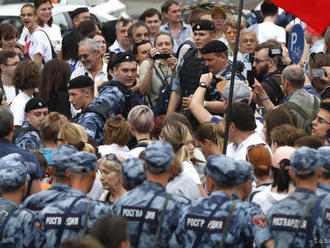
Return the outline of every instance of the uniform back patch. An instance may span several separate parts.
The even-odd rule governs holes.
[[[202,229],[206,220],[208,217],[203,216],[191,215],[186,215],[185,222],[185,230],[189,230],[198,231]],[[213,217],[208,223],[205,231],[208,232],[212,233],[215,232],[223,232],[223,229],[225,225],[225,222],[226,218],[224,217]]]
[[[301,232],[307,232],[307,230],[308,222],[309,218],[305,218],[302,222],[301,220],[302,216],[297,216],[278,214],[273,214],[271,218],[271,229],[276,230],[282,230],[294,232],[296,231]]]
[[[45,217],[45,221],[44,228],[47,229],[57,229],[61,227],[63,219],[64,219],[64,214],[46,214]],[[64,228],[67,229],[80,229],[81,227],[81,215],[79,214],[69,214],[65,222]]]
[[[327,210],[326,208],[325,215],[324,223],[330,225],[330,208],[328,208]]]
[[[144,220],[144,221],[150,223],[157,223],[158,219],[158,209],[152,208],[150,208],[146,209],[142,207],[128,206],[122,206],[121,211],[121,215],[129,221],[141,221],[143,218],[143,214],[145,210],[146,212]]]

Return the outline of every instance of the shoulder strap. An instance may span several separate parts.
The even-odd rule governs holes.
[[[216,207],[212,210],[211,214],[206,218],[204,223],[203,226],[198,233],[197,237],[194,242],[192,247],[195,248],[197,248],[198,247],[202,237],[205,232],[210,221],[214,215],[221,205],[222,205],[229,200],[227,198],[226,200],[219,202]]]
[[[135,146],[131,149],[134,149],[140,147],[147,147],[149,143],[145,142],[141,142],[139,143]]]
[[[17,208],[16,206],[12,206],[6,209],[6,210],[1,212],[1,220],[2,222],[0,228],[0,238],[1,236],[0,241],[2,238],[2,234],[4,229],[10,218],[13,214]]]
[[[310,241],[313,240],[313,230],[316,223],[318,217],[320,213],[320,205],[325,197],[327,195],[323,195],[318,198],[311,211],[311,221],[310,225],[307,226],[307,232],[305,244],[305,248],[311,247],[310,246]]]
[[[46,35],[51,47],[52,58],[57,58],[57,55],[54,49],[51,41],[46,31],[42,29],[38,29],[35,31],[41,31]]]
[[[167,193],[166,192],[166,197],[165,201],[163,205],[162,213],[160,219],[160,221],[158,225],[156,234],[154,242],[154,246],[155,248],[158,247],[158,244],[162,228],[162,226],[165,214],[167,207],[168,202],[172,196],[171,194]]]
[[[88,202],[88,204],[86,210],[85,217],[86,217],[84,225],[84,234],[87,234],[87,228],[89,213],[89,209],[90,211],[91,205],[93,200],[91,198]]]
[[[286,105],[290,108],[291,108],[297,112],[306,120],[307,120],[309,116],[308,115],[300,106],[293,102],[288,102],[284,104]]]
[[[103,121],[106,121],[107,118],[111,116],[111,109],[109,105],[106,101],[104,101],[98,106],[93,106],[87,107],[83,109],[78,117],[82,114],[85,113],[92,112],[97,114],[102,117]]]
[[[135,243],[134,247],[139,247],[139,241],[141,234],[143,225],[145,221],[146,213],[147,215],[147,210],[151,205],[154,199],[158,196],[163,192],[164,192],[164,189],[162,189],[155,193],[155,194],[147,204],[145,208],[144,207],[142,217],[139,223],[137,231],[137,235],[136,244]]]
[[[187,40],[183,42],[178,48],[176,53],[176,57],[178,58],[182,47],[184,46],[182,45],[186,45],[186,44],[190,46],[190,47],[187,51],[193,48],[195,48],[195,46],[194,42],[190,40]]]
[[[55,247],[59,247],[62,237],[65,225],[67,218],[69,215],[75,204],[81,199],[86,198],[85,194],[74,199],[70,205],[69,208],[65,209],[64,215],[63,216],[61,225],[56,236],[56,243]]]
[[[228,214],[226,218],[225,226],[224,228],[224,232],[223,232],[219,247],[222,248],[226,247],[225,246],[226,237],[227,237],[229,229],[230,229],[231,223],[232,218],[234,210],[236,205],[239,201],[239,200],[235,201],[234,201],[230,207]]]

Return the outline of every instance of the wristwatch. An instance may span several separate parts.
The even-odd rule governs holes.
[[[205,82],[199,82],[199,86],[205,88],[207,88],[207,86]]]

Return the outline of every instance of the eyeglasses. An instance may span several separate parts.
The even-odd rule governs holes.
[[[242,42],[245,43],[249,43],[247,42],[253,43],[257,40],[253,39],[243,39]]]
[[[261,59],[255,58],[254,62],[258,64],[259,63],[266,61],[269,61],[271,59]]]
[[[192,146],[196,146],[194,141],[192,139],[191,141],[187,141],[185,144],[186,146],[191,145]]]
[[[11,66],[15,66],[20,62],[18,61],[15,62],[11,64],[5,64],[5,65],[10,67]]]
[[[121,163],[117,157],[116,154],[112,153],[108,153],[110,154],[105,155],[105,157],[107,160],[114,161],[120,164],[121,164]]]
[[[318,115],[315,119],[315,121],[321,124],[330,124],[330,122],[325,120],[325,119],[319,116]]]
[[[235,31],[229,31],[225,32],[226,37],[227,36],[232,36],[230,35],[235,36],[236,36],[237,32]]]

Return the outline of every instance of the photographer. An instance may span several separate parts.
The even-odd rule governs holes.
[[[145,101],[150,107],[154,109],[160,96],[162,91],[168,86],[170,86],[172,77],[176,72],[177,59],[171,54],[174,45],[173,40],[170,34],[162,32],[158,34],[155,38],[154,45],[155,47],[150,50],[150,58],[143,61],[139,69],[139,78],[141,83],[140,88],[140,92],[144,95]],[[166,113],[155,113],[158,115]]]

